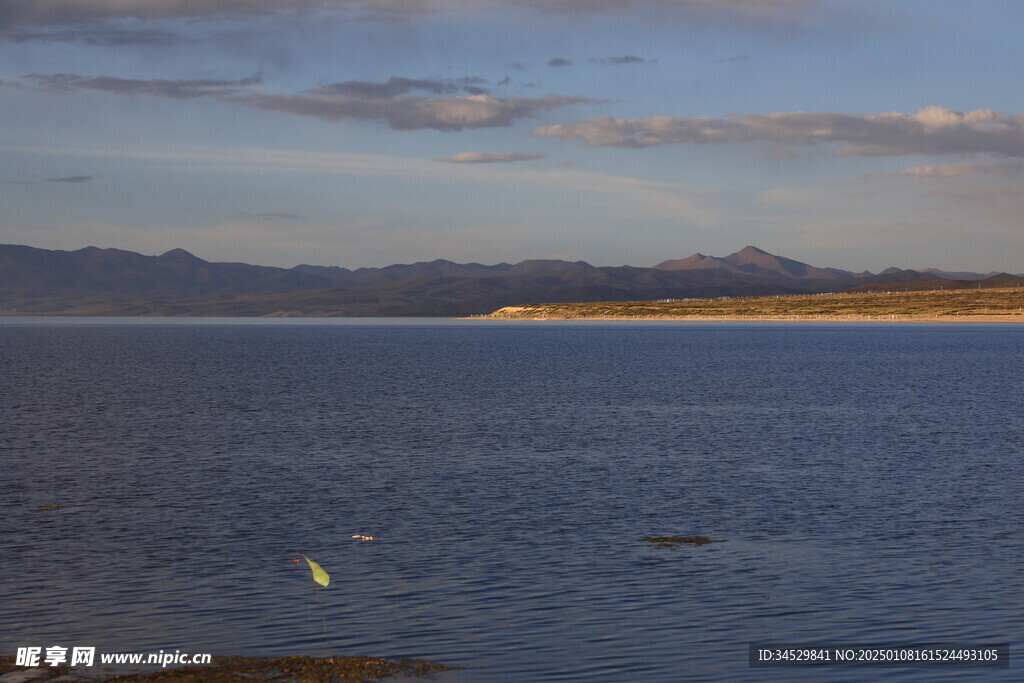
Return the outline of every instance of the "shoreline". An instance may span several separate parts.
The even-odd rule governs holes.
[[[697,322],[849,322],[894,323],[901,322],[938,323],[996,323],[1019,324],[1024,323],[1024,315],[921,316],[892,314],[886,315],[726,315],[719,316],[699,315],[676,316],[670,315],[628,316],[592,315],[499,316],[491,314],[480,316],[456,318],[462,320],[507,320],[544,321],[570,321],[583,322],[592,321]]]
[[[906,292],[849,292],[770,296],[669,299],[645,301],[547,303],[506,306],[479,317],[490,319],[577,320],[621,320],[719,322],[855,322],[1008,323],[1024,323],[1024,289],[1010,288],[933,290]]]
[[[373,681],[437,681],[436,674],[463,669],[457,665],[447,665],[427,660],[406,658],[397,659],[350,656],[315,657],[294,655],[263,657],[222,656],[207,664],[183,664],[168,668],[157,663],[107,664],[101,663],[51,666],[41,663],[31,667],[16,664],[13,656],[0,657],[0,683],[22,683],[53,680],[102,683],[108,681],[133,681],[137,683],[162,683],[167,681],[218,682],[260,680],[280,680],[287,676],[289,680],[328,680],[340,683],[369,683]]]

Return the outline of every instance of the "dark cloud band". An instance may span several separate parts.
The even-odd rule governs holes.
[[[440,95],[453,94],[461,92],[473,95],[486,94],[487,90],[481,86],[488,81],[478,77],[468,77],[451,80],[429,79],[413,79],[401,77],[391,77],[386,82],[348,81],[319,86],[309,92],[317,95],[362,98],[382,98],[387,99],[407,94],[416,91]]]
[[[64,94],[78,90],[93,90],[122,95],[140,95],[181,99],[214,97],[224,102],[301,116],[312,116],[328,121],[351,120],[378,121],[395,130],[432,129],[442,131],[508,126],[544,111],[581,103],[595,103],[600,101],[580,96],[549,95],[537,98],[518,97],[500,98],[482,92],[441,97],[416,96],[400,97],[396,95],[413,90],[449,92],[454,89],[475,92],[483,78],[469,77],[447,81],[433,81],[392,78],[382,83],[351,81],[322,86],[300,94],[276,94],[252,92],[251,87],[262,84],[262,78],[256,76],[235,80],[203,79],[179,80],[153,79],[149,80],[67,74],[29,74],[23,78],[37,87]]]
[[[80,175],[75,176],[69,176],[49,178],[48,182],[74,183],[84,183],[92,180],[94,176]]]
[[[53,25],[69,25],[108,20],[155,20],[193,18],[233,18],[264,15],[285,11],[336,10],[358,10],[376,14],[407,15],[463,10],[467,3],[456,0],[287,0],[212,0],[201,2],[194,0],[4,0],[0,5],[0,30],[22,27]],[[479,0],[473,7],[481,5],[523,7],[565,12],[595,12],[641,4],[654,4],[670,8],[721,9],[730,14],[748,12],[759,14],[789,7],[816,3],[821,0]]]
[[[623,55],[625,56],[602,58],[590,58],[587,62],[594,64],[599,64],[607,66],[615,66],[635,64],[639,64],[656,63],[657,60],[649,60],[633,55]]]
[[[250,94],[223,98],[227,101],[249,105],[260,109],[302,116],[313,116],[328,121],[351,119],[383,122],[394,130],[408,130],[431,129],[442,131],[459,131],[467,129],[510,126],[519,120],[533,116],[543,111],[576,104],[596,101],[585,97],[552,95],[539,98],[500,98],[489,95],[477,95],[446,97],[409,97],[385,99],[335,97],[295,95]]]
[[[237,80],[194,79],[184,80],[151,79],[147,80],[135,79],[128,79],[106,76],[84,76],[69,74],[39,74],[33,73],[23,77],[40,87],[57,92],[70,92],[76,90],[92,90],[125,95],[144,95],[184,99],[202,97],[228,95],[261,83],[262,79],[258,75]]]

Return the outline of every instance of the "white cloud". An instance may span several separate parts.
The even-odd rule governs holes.
[[[446,97],[406,97],[378,99],[300,95],[252,94],[221,98],[226,101],[253,106],[260,109],[304,116],[313,116],[328,121],[348,119],[382,121],[395,130],[433,129],[443,131],[459,131],[468,128],[504,127],[545,110],[594,101],[586,97],[553,95],[537,98],[516,97],[501,98],[490,95],[477,95]]]
[[[535,152],[524,152],[520,153],[514,152],[492,153],[488,153],[473,151],[468,151],[459,154],[438,158],[435,160],[452,163],[501,163],[536,160],[544,157],[544,154]]]
[[[976,173],[978,166],[975,164],[957,163],[959,164],[950,164],[928,165],[913,167],[900,171],[898,175],[915,178],[949,177],[967,175]]]
[[[961,163],[916,166],[900,171],[897,175],[905,177],[921,179],[926,178],[945,178],[978,175],[1019,175],[1024,172],[1024,162],[1006,162],[1004,163],[987,163],[983,164]]]
[[[897,112],[878,114],[850,114],[819,112],[747,114],[733,118],[659,116],[635,119],[617,119],[607,116],[572,123],[541,126],[532,131],[534,136],[580,141],[592,147],[648,147],[677,144],[736,144],[767,143],[788,147],[811,146],[819,144],[842,144],[836,154],[847,156],[925,154],[929,155],[982,153],[1003,156],[1024,156],[1024,115],[1009,116],[990,110],[960,112],[932,105],[910,115]]]

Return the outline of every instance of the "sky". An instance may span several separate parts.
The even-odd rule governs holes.
[[[818,266],[878,271],[887,267],[1024,272],[1024,40],[1024,0],[155,0],[0,0],[0,242],[68,250],[97,245],[154,254],[181,247],[204,259],[289,267],[302,263],[357,268],[440,259],[484,263],[555,257],[604,265],[649,266],[696,252],[722,256],[750,245]]]

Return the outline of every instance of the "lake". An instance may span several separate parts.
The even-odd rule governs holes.
[[[898,680],[1021,680],[1023,666],[983,671],[916,669],[751,670],[746,659],[749,642],[872,643],[952,641],[1019,645],[1024,638],[1020,593],[1024,580],[1024,327],[989,325],[500,322],[436,320],[212,320],[0,318],[0,455],[0,656],[21,646],[88,645],[103,651],[186,651],[228,655],[327,654],[310,569],[292,561],[303,551],[332,574],[331,585],[320,591],[336,654],[426,658],[467,668],[440,678],[455,681],[863,680],[881,675]],[[652,547],[640,537],[701,534],[725,542],[673,548]]]

